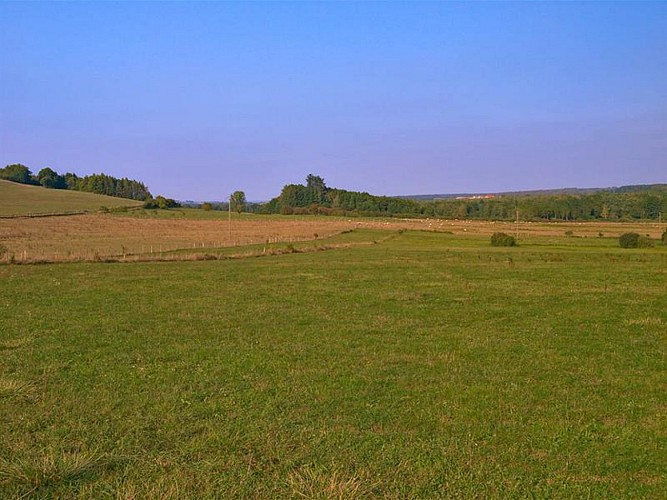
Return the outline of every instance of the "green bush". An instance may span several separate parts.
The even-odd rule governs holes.
[[[619,244],[621,248],[637,248],[640,235],[637,233],[623,233],[619,238]]]
[[[640,236],[638,240],[638,247],[641,248],[648,248],[653,247],[655,246],[655,242],[647,235],[645,236]]]
[[[491,246],[516,246],[516,239],[512,236],[505,233],[499,232],[495,232],[491,237]]]
[[[620,247],[625,248],[648,248],[654,246],[654,241],[648,236],[643,236],[636,233],[625,233],[619,237],[619,243]]]

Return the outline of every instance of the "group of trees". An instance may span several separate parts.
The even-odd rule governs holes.
[[[142,201],[152,199],[152,195],[146,186],[141,182],[125,178],[118,178],[104,174],[96,174],[80,177],[73,173],[69,172],[62,175],[50,168],[43,168],[35,176],[26,165],[18,164],[12,164],[0,169],[0,179],[3,179],[25,184],[40,185],[46,188],[57,189],[68,189]]]
[[[231,194],[228,202],[205,202],[201,204],[191,204],[190,206],[202,208],[206,211],[214,210],[221,211],[233,210],[239,213],[246,211],[253,212],[259,211],[257,209],[257,204],[247,202],[245,193],[242,191],[236,191]]]
[[[292,184],[284,186],[280,195],[260,207],[260,211],[266,213],[299,214],[315,214],[340,215],[351,213],[367,215],[421,214],[421,204],[413,200],[383,196],[376,196],[363,192],[350,191],[327,187],[323,178],[311,174],[307,176],[305,185],[299,184]]]
[[[501,196],[492,198],[446,199],[423,201],[402,198],[371,195],[367,193],[329,188],[321,177],[310,174],[306,179],[306,184],[291,184],[284,186],[279,196],[258,207],[257,211],[265,213],[300,214],[322,214],[343,215],[347,214],[376,215],[428,216],[455,219],[514,220],[518,215],[523,220],[544,220],[563,221],[586,220],[622,220],[657,219],[663,215],[667,216],[667,185],[637,186],[606,190],[585,194]]]
[[[424,203],[425,214],[446,218],[487,219],[494,220],[511,220],[515,218],[517,209],[522,220],[553,220],[557,221],[582,220],[627,220],[650,219],[657,220],[661,214],[667,214],[667,185],[649,187],[636,191],[599,191],[591,194],[569,195],[546,195],[504,196],[487,199],[464,199],[438,200]]]

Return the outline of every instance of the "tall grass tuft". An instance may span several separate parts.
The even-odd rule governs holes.
[[[330,473],[323,471],[307,468],[301,471],[295,471],[289,474],[288,480],[293,496],[301,498],[316,499],[336,499],[367,498],[372,496],[372,485],[357,476],[347,477],[336,471]]]
[[[95,453],[63,453],[51,451],[32,460],[16,458],[12,459],[0,458],[0,485],[11,485],[17,487],[26,495],[30,495],[42,488],[65,482],[66,483],[81,479],[90,474],[91,475],[105,468],[110,462],[104,455]]]

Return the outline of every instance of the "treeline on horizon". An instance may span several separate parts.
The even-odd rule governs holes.
[[[523,220],[551,220],[556,221],[601,220],[617,221],[628,220],[658,220],[663,214],[667,216],[667,184],[640,186],[626,186],[585,194],[500,196],[489,198],[445,199],[424,201],[394,197],[372,195],[368,193],[329,188],[321,177],[310,174],[306,179],[306,184],[291,184],[284,186],[279,196],[263,204],[255,204],[248,207],[252,212],[278,214],[302,214],[425,217],[457,219],[514,220],[518,215]]]
[[[116,197],[142,201],[148,201],[153,200],[151,193],[142,182],[126,178],[118,178],[104,174],[94,174],[81,177],[73,173],[68,172],[62,175],[50,168],[43,168],[36,175],[31,172],[29,168],[21,164],[12,164],[0,169],[0,178],[18,183],[41,186],[51,189],[63,189],[81,191]]]
[[[244,192],[236,192],[244,197],[232,203],[236,209],[259,214],[360,216],[433,217],[451,219],[514,220],[517,216],[522,220],[573,221],[598,220],[620,221],[627,220],[657,220],[667,213],[667,184],[625,186],[577,194],[510,194],[487,198],[477,198],[420,200],[401,197],[378,196],[367,193],[328,187],[322,177],[310,173],[305,184],[289,184],[284,186],[280,195],[265,203],[246,203]],[[117,178],[104,174],[94,174],[81,177],[69,172],[62,175],[50,168],[43,168],[35,176],[26,165],[12,164],[0,169],[0,178],[19,183],[37,185],[53,189],[68,189],[142,201],[145,208],[174,208],[180,206],[175,200],[159,196],[154,198],[143,182],[125,178]],[[227,203],[207,203],[201,206],[216,210],[229,208]]]

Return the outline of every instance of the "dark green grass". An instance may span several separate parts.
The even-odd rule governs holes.
[[[0,498],[28,495],[47,497],[292,497],[296,496],[459,497],[663,497],[666,438],[665,358],[667,314],[667,252],[659,248],[643,251],[580,247],[571,251],[549,247],[489,248],[487,240],[409,231],[381,243],[329,251],[221,261],[120,264],[76,264],[0,267]]]

